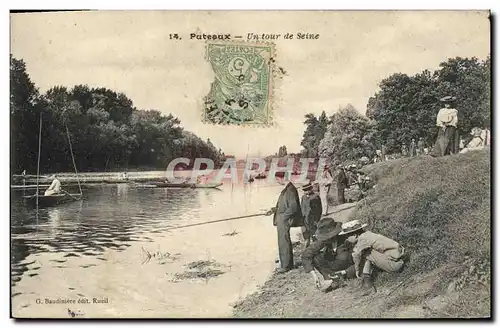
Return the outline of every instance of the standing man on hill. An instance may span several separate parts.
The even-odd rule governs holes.
[[[321,185],[320,194],[322,205],[323,210],[322,211],[323,215],[326,215],[328,212],[328,195],[333,181],[333,177],[328,165],[324,165],[323,172],[321,178]]]
[[[277,227],[279,256],[280,268],[278,269],[278,273],[283,273],[293,269],[294,265],[293,256],[293,249],[290,234],[290,227],[300,227],[304,226],[304,220],[301,210],[298,192],[293,183],[290,180],[280,194],[276,205],[277,206],[266,214],[274,214],[273,221],[273,225]]]
[[[411,141],[409,151],[409,156],[412,157],[416,156],[416,149],[417,147],[416,142],[414,138],[412,138]]]
[[[440,101],[444,103],[444,107],[439,110],[436,120],[436,124],[439,130],[435,145],[430,155],[434,157],[444,156],[457,153],[458,146],[457,143],[458,137],[457,133],[458,111],[454,108],[453,103],[457,97],[447,96],[440,99]]]
[[[425,145],[423,137],[420,137],[417,144],[417,150],[416,148],[417,154],[417,156],[424,154],[424,151]]]
[[[344,204],[345,202],[345,190],[347,187],[348,183],[348,179],[344,170],[344,166],[339,166],[339,168],[337,178],[337,199],[339,204]]]

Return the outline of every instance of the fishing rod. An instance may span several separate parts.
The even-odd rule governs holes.
[[[266,213],[253,214],[249,215],[235,217],[210,221],[197,223],[179,226],[166,229],[168,231],[183,228],[197,226],[220,222],[229,221],[247,218],[260,216],[264,216],[269,215],[267,211]]]
[[[203,225],[215,223],[242,219],[247,218],[262,216],[268,216],[274,214],[274,210],[270,210],[264,213],[253,214],[228,218],[204,222],[195,223],[191,224],[173,227],[166,229],[166,231],[168,231],[189,227],[199,226]],[[357,205],[353,205],[353,206],[346,207],[333,212],[328,213],[324,216],[326,216],[340,212],[354,207]]]

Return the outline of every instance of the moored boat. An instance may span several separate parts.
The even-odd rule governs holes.
[[[159,182],[161,183],[156,182],[158,183],[142,184],[137,185],[138,187],[147,188],[217,188],[223,185],[222,183],[209,183],[201,184],[179,183],[169,183]]]
[[[64,194],[44,195],[38,195],[38,207],[48,207],[53,206],[64,203],[76,201],[83,199],[81,194],[72,194],[62,193]],[[37,204],[37,195],[24,196],[22,197],[27,205],[36,206]]]

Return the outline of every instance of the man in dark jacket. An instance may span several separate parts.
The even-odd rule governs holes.
[[[304,226],[302,230],[303,236],[306,241],[306,247],[309,246],[311,240],[316,232],[316,228],[317,224],[321,217],[322,213],[322,202],[319,195],[314,192],[314,188],[312,184],[308,183],[302,187],[304,194],[301,199],[301,211],[303,215],[304,219]]]
[[[342,230],[342,224],[329,217],[323,217],[318,223],[316,233],[317,240],[305,249],[302,255],[302,263],[306,273],[311,273],[317,288],[322,288],[319,279],[314,269],[318,270],[324,279],[323,292],[339,286],[336,284],[340,281],[336,279],[341,275],[343,278],[350,279],[355,278],[356,274],[352,255],[346,244],[344,239],[339,239],[338,235]]]
[[[338,196],[337,196],[339,205],[340,204],[344,204],[345,202],[345,188],[346,190],[348,184],[348,180],[345,172],[343,167],[339,165],[339,171],[337,177],[337,192]]]
[[[298,192],[292,182],[289,182],[282,191],[280,195],[275,209],[274,210],[273,225],[277,227],[280,264],[280,268],[277,272],[286,272],[294,268],[293,255],[293,251],[290,234],[290,228],[304,226],[304,222],[301,210]]]

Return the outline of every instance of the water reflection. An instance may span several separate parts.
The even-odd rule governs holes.
[[[153,237],[164,233],[167,228],[196,221],[205,221],[240,215],[250,210],[261,211],[264,204],[275,205],[278,189],[259,187],[260,183],[256,183],[244,186],[223,185],[222,190],[212,189],[183,189],[139,188],[125,184],[95,186],[84,191],[86,200],[38,210],[26,208],[19,200],[19,196],[13,195],[11,206],[11,243],[12,285],[27,276],[43,269],[28,256],[33,255],[45,256],[52,254],[50,262],[54,267],[65,268],[70,257],[91,259],[95,264],[90,264],[88,260],[78,264],[83,269],[105,260],[102,254],[106,251],[122,251],[137,241],[151,241]]]

